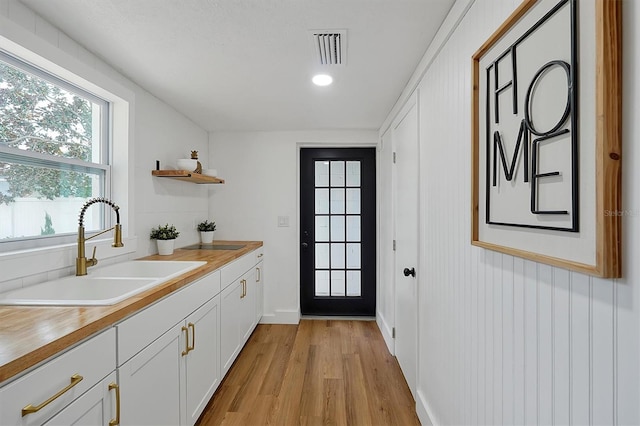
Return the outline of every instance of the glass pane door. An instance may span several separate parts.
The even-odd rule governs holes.
[[[315,242],[315,297],[350,297],[361,296],[361,252],[360,181],[361,161],[327,160],[314,160],[315,178]]]
[[[301,161],[301,305],[303,313],[337,313],[354,315],[361,314],[375,306],[375,150],[366,148],[353,149],[302,149]],[[350,310],[349,306],[355,307],[358,303],[368,308],[360,307]]]

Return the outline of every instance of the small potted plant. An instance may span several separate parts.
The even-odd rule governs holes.
[[[212,243],[214,231],[216,230],[216,226],[215,221],[210,222],[206,220],[197,225],[198,232],[200,230],[201,242],[204,244],[208,244]]]
[[[174,225],[169,225],[168,223],[163,226],[159,225],[157,228],[153,228],[150,234],[150,238],[157,240],[158,251],[159,255],[171,255],[173,252],[175,239],[181,234],[177,230]]]

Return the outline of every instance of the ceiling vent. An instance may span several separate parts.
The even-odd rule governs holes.
[[[319,65],[346,65],[346,49],[347,45],[346,34],[346,30],[311,30],[310,32],[316,60]]]

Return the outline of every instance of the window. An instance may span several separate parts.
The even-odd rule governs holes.
[[[110,195],[109,136],[109,102],[0,50],[0,252],[19,247],[12,243],[29,240],[29,247],[35,247],[34,240],[40,240],[45,245],[73,241],[78,225],[78,213],[82,205],[90,198]],[[85,219],[86,230],[96,230],[108,227],[109,216],[100,208],[88,210]]]

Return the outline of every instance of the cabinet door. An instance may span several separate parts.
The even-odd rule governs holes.
[[[251,268],[242,278],[244,281],[245,291],[244,296],[241,300],[240,337],[240,345],[243,346],[250,336],[256,324],[256,274],[257,276],[255,268]]]
[[[263,261],[260,261],[255,268],[256,278],[255,276],[256,296],[255,302],[256,308],[256,324],[260,322],[264,312],[264,276]]]
[[[90,426],[108,426],[111,421],[116,421],[118,412],[116,393],[116,388],[110,389],[110,384],[116,384],[116,374],[115,371],[93,387],[44,424],[44,425],[49,426],[85,425]]]
[[[185,424],[190,426],[194,424],[206,406],[220,382],[220,347],[219,343],[220,321],[220,296],[215,296],[186,319],[185,324],[189,332],[191,349],[183,358],[186,371],[186,397]]]
[[[182,322],[172,328],[128,361],[118,368],[121,398],[121,424],[126,425],[181,425],[180,409],[181,380],[181,354],[186,348],[185,338],[187,334],[182,331]]]
[[[243,282],[241,277],[225,288],[221,295],[220,303],[221,307],[220,349],[221,365],[221,376],[224,377],[230,367],[233,363],[241,347],[240,335],[241,331],[240,326],[240,320],[242,316]]]

